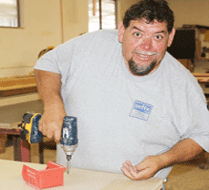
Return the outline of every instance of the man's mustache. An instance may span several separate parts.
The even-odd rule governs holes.
[[[158,53],[156,52],[146,52],[134,50],[133,54],[134,53],[150,56],[153,55],[158,55]]]

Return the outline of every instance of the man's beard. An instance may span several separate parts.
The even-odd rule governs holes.
[[[128,62],[130,71],[132,72],[132,74],[139,76],[143,76],[148,74],[153,70],[157,63],[157,62],[155,59],[152,63],[151,61],[151,64],[142,66],[143,65],[138,65],[132,60],[134,59],[130,59]]]

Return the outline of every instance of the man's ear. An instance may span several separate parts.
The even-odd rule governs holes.
[[[123,42],[123,37],[125,30],[124,26],[122,22],[120,22],[118,26],[118,38],[119,42],[123,43],[121,42]]]
[[[170,47],[173,41],[175,34],[175,29],[174,26],[170,34],[169,35],[168,43],[167,47]]]

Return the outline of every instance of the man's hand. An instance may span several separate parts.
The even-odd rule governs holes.
[[[54,137],[55,142],[59,143],[61,136],[61,131],[63,123],[63,119],[66,115],[65,111],[57,109],[57,106],[52,106],[46,111],[45,109],[44,113],[41,118],[39,124],[39,129],[43,134],[49,138],[53,138]]]
[[[168,151],[158,155],[154,156],[149,156],[145,158],[142,162],[135,166],[132,165],[130,161],[126,161],[121,169],[126,176],[133,180],[144,180],[154,176],[160,169],[179,163],[187,161],[192,159],[203,151],[203,148],[197,143],[193,140],[189,138],[187,138],[180,141],[176,144],[169,150]]]
[[[123,165],[122,170],[125,175],[132,180],[144,180],[153,177],[157,172],[157,171],[161,169],[160,165],[161,160],[159,156],[147,156],[142,162],[135,166],[134,167],[130,161],[126,161]]]

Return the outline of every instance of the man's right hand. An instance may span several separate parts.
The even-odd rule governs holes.
[[[65,111],[57,108],[57,104],[56,106],[52,105],[51,107],[44,111],[44,113],[41,118],[39,124],[39,129],[43,134],[49,138],[54,138],[55,142],[57,143],[60,141],[61,137],[61,131],[63,123],[63,119],[66,115]]]

